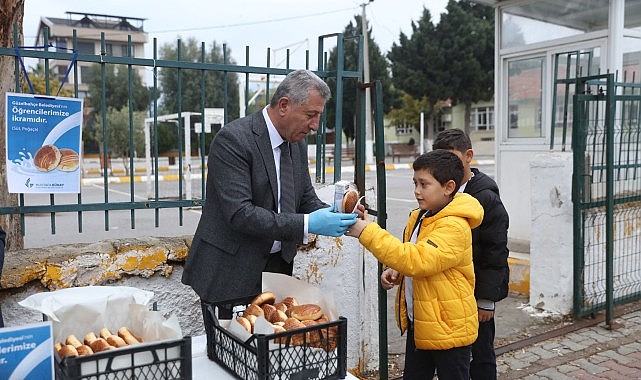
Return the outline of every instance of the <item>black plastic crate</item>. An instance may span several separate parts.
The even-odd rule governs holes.
[[[55,374],[56,380],[123,380],[128,379],[163,380],[167,379],[176,380],[192,380],[192,372],[191,337],[187,336],[181,339],[139,344],[128,347],[99,352],[92,355],[60,358],[55,354]]]
[[[265,335],[261,334],[253,334],[245,343],[221,326],[217,318],[228,319],[238,317],[256,296],[251,296],[207,305],[205,327],[207,338],[207,356],[237,377],[248,380],[286,379],[297,380],[341,379],[346,376],[347,330],[347,318],[341,317],[337,320],[300,329]]]

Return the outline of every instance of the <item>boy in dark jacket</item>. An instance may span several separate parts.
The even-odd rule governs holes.
[[[478,308],[479,326],[478,337],[472,346],[472,361],[470,367],[470,376],[472,380],[497,378],[495,353],[494,349],[495,327],[494,319],[495,303],[505,298],[508,293],[509,275],[507,239],[507,232],[509,224],[509,217],[500,199],[498,187],[495,181],[477,169],[470,166],[473,158],[472,144],[468,136],[461,129],[449,129],[439,133],[433,143],[433,149],[443,149],[451,151],[459,157],[464,164],[465,176],[459,191],[467,193],[476,198],[484,209],[484,217],[480,226],[472,231],[473,258],[475,278],[475,296]],[[391,289],[398,273],[388,268],[381,276],[381,283],[384,289]]]
[[[495,327],[494,319],[495,303],[507,297],[508,292],[509,276],[507,237],[507,232],[509,225],[509,216],[503,205],[499,195],[499,190],[495,181],[477,169],[470,166],[473,158],[472,144],[465,132],[459,129],[449,129],[439,133],[433,143],[433,149],[445,149],[451,151],[461,158],[466,172],[460,191],[470,194],[477,199],[484,209],[484,217],[480,226],[472,231],[473,256],[474,270],[476,279],[475,292],[479,314],[479,334],[477,340],[472,346],[472,361],[470,367],[470,375],[472,380],[483,379],[497,379],[496,358],[494,349]]]

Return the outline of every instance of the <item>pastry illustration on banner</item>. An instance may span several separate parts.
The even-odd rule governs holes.
[[[81,138],[83,115],[82,116],[83,103],[82,99],[59,97],[48,97],[26,94],[6,93],[6,158],[8,187],[10,193],[79,193],[81,177],[80,163],[81,159]]]

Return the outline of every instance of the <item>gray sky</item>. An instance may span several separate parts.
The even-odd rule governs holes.
[[[365,1],[345,0],[233,0],[229,1],[191,0],[172,1],[162,0],[106,0],[100,1],[74,0],[25,0],[24,24],[25,46],[33,46],[41,16],[66,17],[66,11],[92,13],[145,18],[144,28],[149,34],[145,57],[152,57],[153,38],[157,38],[159,46],[166,43],[174,44],[177,38],[186,39],[192,37],[209,45],[214,39],[218,44],[226,43],[232,52],[232,57],[240,64],[245,64],[245,46],[250,46],[250,65],[265,66],[267,59],[267,48],[271,48],[271,66],[284,67],[285,49],[290,48],[292,67],[304,64],[305,50],[310,49],[311,69],[316,69],[316,51],[320,35],[342,32],[355,15],[361,15]],[[419,19],[424,7],[430,10],[433,22],[437,23],[441,13],[445,11],[447,0],[376,0],[366,5],[366,15],[375,41],[384,53],[388,52],[394,42],[398,42],[400,31],[411,36],[411,22]],[[325,43],[333,43],[333,38]]]

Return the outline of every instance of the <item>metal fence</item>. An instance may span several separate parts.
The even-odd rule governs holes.
[[[160,222],[160,209],[176,210],[178,223],[182,226],[184,209],[203,206],[205,197],[206,159],[205,131],[198,133],[199,155],[197,165],[193,165],[191,154],[188,160],[184,152],[190,152],[189,138],[184,139],[184,133],[189,133],[190,127],[183,116],[189,112],[181,107],[182,86],[180,77],[188,72],[199,72],[202,78],[200,90],[200,115],[205,115],[205,76],[212,73],[222,73],[224,93],[223,103],[225,122],[230,108],[227,90],[234,83],[233,78],[245,79],[244,99],[248,99],[250,92],[250,76],[260,75],[265,78],[266,87],[265,94],[270,94],[269,84],[297,68],[310,69],[309,54],[307,50],[305,67],[290,67],[290,53],[288,49],[285,68],[270,67],[270,52],[268,48],[265,67],[251,66],[249,62],[249,46],[245,52],[245,63],[232,65],[226,55],[222,63],[205,63],[205,43],[201,45],[202,57],[200,62],[181,60],[179,54],[176,60],[159,59],[157,41],[153,40],[153,58],[119,57],[102,54],[78,54],[76,30],[73,37],[73,49],[61,51],[49,43],[47,30],[45,28],[43,49],[19,49],[0,47],[0,55],[15,57],[16,88],[20,88],[21,57],[39,59],[44,65],[48,96],[49,92],[49,64],[50,60],[93,63],[101,68],[102,91],[104,95],[106,81],[104,68],[109,65],[116,65],[127,70],[129,79],[128,96],[132,98],[132,81],[137,69],[141,68],[150,73],[153,80],[151,87],[153,100],[150,104],[150,129],[152,136],[158,136],[158,99],[161,92],[157,78],[161,70],[175,70],[178,77],[176,120],[178,124],[178,141],[187,141],[186,146],[180,143],[177,154],[177,181],[170,197],[159,188],[159,156],[157,140],[152,145],[152,149],[147,152],[148,167],[144,177],[148,190],[146,200],[136,196],[136,183],[140,181],[139,173],[134,168],[138,164],[132,155],[129,159],[129,171],[125,180],[129,185],[129,201],[115,201],[109,197],[111,182],[106,159],[101,158],[104,168],[101,173],[104,195],[100,201],[87,201],[81,191],[74,200],[52,193],[45,202],[42,197],[29,194],[19,194],[19,204],[0,207],[0,214],[20,214],[23,234],[25,233],[25,216],[39,214],[50,215],[51,232],[55,234],[58,227],[56,221],[59,213],[76,213],[78,232],[83,233],[83,219],[94,216],[96,212],[103,214],[105,231],[110,230],[110,213],[116,211],[130,211],[130,228],[136,228],[136,214],[142,212],[154,212],[156,228]],[[346,78],[362,78],[362,62],[354,72],[344,69],[343,45],[346,38],[340,33],[318,36],[317,54],[318,58],[316,73],[325,80],[332,79],[336,84],[335,98],[336,120],[331,122],[336,132],[336,153],[340,158],[342,121],[342,91],[357,91],[357,89],[344,89],[343,83]],[[317,149],[316,180],[325,182],[326,161],[320,158],[325,154],[324,144],[328,121],[322,120],[316,139]],[[330,49],[336,48],[338,66],[330,71],[327,64]],[[73,65],[69,74],[74,80],[74,94],[78,97],[78,65]],[[130,152],[134,150],[133,141],[135,131],[133,117],[129,117]],[[107,132],[103,127],[102,152],[109,151]],[[341,160],[334,160],[334,172],[341,174]],[[100,42],[104,53],[107,38],[102,32]],[[103,104],[101,118],[106,121],[107,104]],[[177,41],[176,48],[180,53],[181,41]],[[192,189],[194,179],[201,179]],[[130,36],[128,45],[131,52],[132,41]],[[16,39],[13,46],[20,45]],[[362,47],[362,36],[358,42]],[[65,224],[64,229],[73,228]],[[245,110],[249,103],[245,100]],[[362,52],[358,61],[362,61]]]
[[[613,319],[613,305],[641,299],[641,83],[616,83],[614,73],[577,78],[573,113],[572,146],[574,158],[573,185],[574,220],[574,316],[583,316],[606,309],[606,323],[611,324]]]

